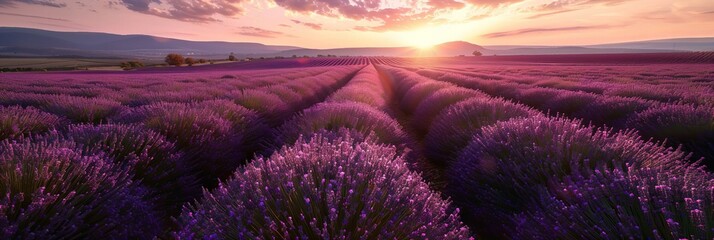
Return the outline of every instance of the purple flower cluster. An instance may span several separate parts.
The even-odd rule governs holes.
[[[0,140],[11,139],[15,139],[30,135],[43,133],[63,126],[65,122],[64,118],[48,113],[44,112],[32,107],[27,107],[25,108],[17,106],[4,107],[0,105]]]
[[[648,168],[643,169],[630,169],[625,172],[618,170],[595,171],[590,177],[578,176],[567,177],[562,183],[553,184],[554,191],[541,190],[545,197],[526,212],[513,217],[516,231],[508,232],[511,237],[518,239],[676,239],[714,239],[714,187],[710,174],[695,170],[682,175]]]
[[[277,146],[294,143],[301,135],[308,135],[323,130],[337,131],[344,128],[366,135],[374,134],[379,143],[404,147],[409,141],[406,134],[395,120],[385,113],[366,104],[354,102],[345,102],[343,103],[322,103],[308,109],[297,115],[291,120],[287,122],[278,129],[277,133],[280,134],[276,138]]]
[[[425,155],[436,164],[442,166],[448,165],[456,160],[461,152],[469,143],[474,134],[479,132],[481,128],[494,124],[501,121],[506,121],[513,118],[522,118],[538,116],[540,113],[534,110],[521,105],[515,104],[507,100],[484,97],[476,97],[463,101],[459,102],[450,106],[437,115],[424,139]]]
[[[418,134],[422,135],[426,134],[431,127],[434,119],[445,109],[451,105],[463,101],[474,98],[483,98],[488,96],[478,91],[456,87],[448,87],[433,92],[425,96],[425,97],[414,111],[412,121],[412,125],[417,133]]]
[[[540,70],[526,73],[518,73],[511,77],[507,75],[500,80],[486,79],[481,73],[453,70],[420,70],[416,73],[448,83],[483,91],[489,94],[522,103],[553,115],[561,115],[581,119],[591,123],[623,130],[634,128],[640,130],[643,136],[652,137],[660,141],[667,140],[672,147],[683,145],[685,150],[693,152],[696,157],[706,157],[708,167],[714,166],[710,161],[714,157],[710,138],[712,122],[714,95],[710,85],[699,83],[709,81],[705,75],[702,79],[697,79],[695,74],[667,73],[635,74],[631,68],[624,73],[604,71],[597,74],[584,74],[562,68],[555,68],[557,72],[552,75],[556,79],[537,81],[525,81],[516,79],[528,78],[536,74],[543,75],[548,74]],[[584,90],[577,86],[597,88],[603,90]],[[677,72],[688,72],[692,70],[678,68]],[[599,75],[613,75],[611,79]],[[646,77],[647,81],[634,80]],[[685,80],[665,80],[681,78]],[[623,76],[633,75],[628,79]]]
[[[54,137],[57,139],[64,139],[75,142],[88,151],[101,151],[119,167],[127,169],[133,180],[147,187],[150,191],[145,198],[157,202],[157,207],[170,213],[176,213],[180,210],[180,206],[200,194],[200,189],[197,180],[185,162],[183,153],[178,150],[173,143],[157,132],[135,125],[108,124],[100,125],[73,125],[61,136]]]
[[[447,176],[450,182],[448,191],[458,205],[463,207],[466,221],[475,221],[483,231],[495,231],[488,234],[503,234],[511,227],[507,223],[511,215],[528,210],[539,195],[538,189],[542,187],[552,187],[553,182],[558,182],[569,176],[589,176],[598,171],[606,171],[650,168],[654,170],[676,174],[684,174],[693,169],[687,163],[688,158],[685,153],[669,149],[657,144],[644,141],[631,131],[627,132],[611,132],[582,125],[577,121],[539,116],[522,119],[515,119],[482,128],[463,151],[458,161],[451,166]]]
[[[256,111],[267,121],[270,126],[278,126],[289,117],[305,108],[322,101],[329,95],[337,89],[347,83],[351,77],[359,68],[353,66],[347,67],[342,66],[330,69],[331,71],[323,72],[313,76],[306,76],[292,80],[263,87],[232,92],[230,96],[236,103],[245,107]]]
[[[212,192],[206,192],[203,201],[187,208],[180,218],[182,230],[176,234],[182,239],[205,239],[209,238],[226,239],[278,238],[293,239],[341,239],[364,238],[387,239],[469,239],[469,230],[458,221],[458,211],[449,211],[449,202],[441,199],[438,193],[432,192],[416,173],[410,172],[402,158],[397,156],[394,148],[377,144],[370,140],[356,142],[348,136],[332,135],[328,138],[318,134],[308,140],[299,139],[293,147],[285,147],[268,159],[257,159],[235,174],[233,178]]]
[[[694,152],[696,157],[705,157],[704,161],[710,168],[714,168],[714,107],[706,106],[678,105],[665,105],[660,107],[654,108],[639,112],[634,116],[630,118],[627,124],[628,126],[638,130],[641,135],[654,138],[658,140],[665,140],[674,145],[682,145],[686,150]]]
[[[0,104],[8,106],[16,105],[23,106],[29,106],[34,107],[49,113],[64,117],[74,122],[83,123],[95,123],[106,122],[108,118],[122,111],[123,107],[120,102],[115,101],[103,98],[94,98],[78,97],[66,95],[53,95],[26,93],[4,92],[0,98]]]
[[[216,179],[228,177],[254,147],[249,140],[258,138],[264,128],[256,113],[229,101],[221,100],[207,101],[187,104],[183,103],[166,103],[162,102],[134,108],[124,112],[117,117],[116,121],[124,123],[139,123],[164,135],[184,151],[189,165],[197,170],[203,182],[210,185],[215,184]]]
[[[73,142],[25,139],[17,142],[3,141],[0,145],[0,218],[0,239],[53,239],[57,237],[71,239],[130,239],[145,238],[156,235],[161,228],[160,224],[151,204],[142,199],[146,191],[132,180],[126,169],[114,164],[104,156],[85,153]]]
[[[350,81],[347,85],[330,96],[326,101],[329,102],[357,102],[366,104],[383,111],[389,111],[388,104],[386,98],[387,93],[386,92],[375,68],[371,66],[367,66],[358,72]]]

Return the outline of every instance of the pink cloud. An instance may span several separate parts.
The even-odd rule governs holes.
[[[506,5],[511,3],[515,3],[523,1],[524,0],[466,0],[467,2],[477,6],[481,6],[496,7],[502,5]]]
[[[67,5],[63,3],[59,3],[53,0],[0,0],[0,7],[13,7],[17,3],[21,3],[46,6],[59,8],[64,7]]]
[[[284,36],[292,37],[281,32],[269,30],[261,28],[246,26],[242,27],[240,27],[237,33],[237,34],[247,36],[259,37],[264,38],[275,38],[279,37]]]
[[[318,30],[322,30],[322,24],[313,23],[305,22],[297,20],[290,20],[294,23],[306,26],[313,29]]]
[[[294,12],[316,14],[329,17],[342,17],[354,20],[364,20],[377,22],[382,25],[374,27],[357,27],[356,30],[377,31],[397,30],[415,27],[415,26],[429,22],[437,18],[436,13],[439,11],[450,10],[463,8],[466,5],[462,2],[454,0],[408,0],[400,2],[403,5],[394,5],[391,1],[381,0],[365,0],[361,1],[339,0],[273,0],[277,5]]]
[[[157,16],[172,19],[189,22],[213,22],[220,21],[213,17],[217,15],[222,16],[231,17],[239,15],[243,13],[243,8],[239,6],[242,0],[122,0],[121,3],[129,9],[138,12]]]
[[[546,28],[530,28],[513,30],[511,31],[495,32],[482,35],[482,37],[489,38],[497,38],[529,34],[535,33],[550,32],[578,31],[580,30],[599,29],[616,27],[609,25],[591,25],[589,26],[574,26],[568,27]]]

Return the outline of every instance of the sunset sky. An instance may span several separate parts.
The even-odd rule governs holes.
[[[451,41],[461,40],[483,45],[527,44],[532,45],[578,45],[680,37],[714,37],[714,0],[402,0],[398,1],[388,0],[91,0],[0,0],[0,26],[27,27],[61,31],[83,31],[125,34],[145,34],[182,39],[241,42],[257,42],[275,45],[289,45],[316,48],[391,46],[422,46]]]

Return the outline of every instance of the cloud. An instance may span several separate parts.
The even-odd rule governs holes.
[[[45,22],[36,22],[32,21],[28,23],[30,23],[40,25],[48,26],[57,28],[61,28],[77,30],[85,30],[88,28],[84,27],[79,27],[71,26],[63,24],[57,24]]]
[[[291,35],[287,35],[281,32],[269,30],[261,28],[246,26],[239,28],[238,32],[235,32],[240,35],[257,37],[266,38],[275,38],[283,36],[292,37]]]
[[[575,11],[580,9],[565,9],[563,10],[555,11],[538,14],[528,17],[528,19],[535,19],[543,17],[565,13]]]
[[[577,6],[593,4],[604,4],[610,6],[615,5],[626,2],[632,0],[556,0],[549,3],[539,5],[530,9],[532,11],[560,11],[568,8],[573,6]]]
[[[370,22],[375,24],[368,26],[358,26],[353,29],[364,31],[380,31],[403,30],[419,27],[429,23],[435,23],[444,16],[449,16],[451,12],[462,10],[468,7],[473,7],[494,8],[505,4],[519,2],[524,0],[404,0],[400,1],[382,0],[271,0],[278,6],[293,12],[309,15],[314,14],[328,17]]]
[[[524,0],[467,0],[467,2],[477,6],[484,6],[495,7],[505,5],[512,3],[522,2]]]
[[[54,18],[39,16],[32,15],[18,14],[14,13],[0,12],[0,15],[3,15],[21,17],[30,18],[48,20],[65,22],[69,22],[69,20],[65,19],[58,18]]]
[[[66,7],[66,4],[62,3],[55,2],[54,0],[0,0],[0,7],[14,7],[16,3],[21,3],[39,5],[59,8]]]
[[[615,27],[610,25],[592,25],[590,26],[574,26],[570,27],[548,28],[534,28],[520,29],[511,31],[507,31],[490,33],[482,35],[482,37],[489,38],[499,38],[520,35],[531,34],[533,33],[552,32],[575,31],[593,29],[597,29],[610,28]]]
[[[297,20],[290,20],[294,23],[306,26],[316,30],[322,30],[322,24],[312,23],[304,22]]]
[[[138,12],[170,19],[188,22],[218,22],[219,20],[213,17],[217,15],[219,16],[232,17],[242,14],[244,10],[240,5],[243,0],[121,0],[121,2],[127,9]]]
[[[466,6],[465,5],[464,3],[453,0],[429,0],[427,4],[438,9],[460,9]]]

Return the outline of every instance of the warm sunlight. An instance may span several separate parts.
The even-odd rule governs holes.
[[[463,24],[458,25],[454,24],[443,24],[445,25],[433,26],[428,26],[411,31],[399,33],[398,38],[406,45],[415,47],[421,49],[428,49],[439,44],[452,41],[457,41],[464,38],[465,35],[472,31],[467,25]]]
[[[434,47],[436,45],[430,42],[424,42],[422,43],[418,43],[413,46],[421,50],[428,50]]]

